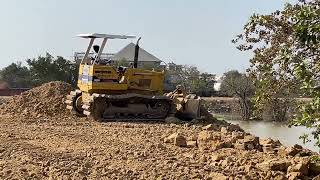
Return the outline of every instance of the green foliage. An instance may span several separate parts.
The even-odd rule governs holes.
[[[30,87],[37,86],[44,83],[52,81],[62,81],[70,83],[75,87],[77,80],[78,69],[78,65],[74,63],[59,56],[55,58],[48,53],[44,56],[39,56],[38,58],[30,59],[26,60],[28,66],[24,66],[20,63],[13,63],[0,71],[2,80],[6,81],[11,87]]]
[[[300,62],[296,62],[294,65],[294,69],[295,75],[301,83],[301,87],[307,95],[313,98],[309,103],[303,104],[300,107],[300,112],[296,119],[295,118],[292,122],[293,125],[303,125],[309,128],[313,128],[314,130],[312,134],[313,138],[317,140],[316,144],[320,147],[320,124],[319,126],[320,118],[320,90],[319,86],[320,78],[320,48],[320,10],[319,8],[320,2],[313,2],[304,4],[298,12],[294,17],[294,24],[295,36],[297,43],[301,50],[305,51],[307,56],[300,57]],[[305,135],[301,137],[304,141],[308,140],[309,136]]]
[[[32,83],[30,73],[27,67],[24,66],[23,67],[21,62],[16,62],[18,63],[13,63],[6,67],[1,70],[0,73],[1,81],[4,81],[8,83],[10,87],[15,88],[22,88],[31,87],[32,85]]]
[[[194,89],[194,93],[200,96],[211,96],[215,94],[214,86],[216,82],[214,74],[205,73],[201,73],[199,78],[198,81],[196,81]]]
[[[282,98],[286,99],[296,92],[296,87],[297,81],[292,72],[293,68],[289,58],[286,54],[291,54],[295,43],[293,39],[294,35],[293,31],[292,18],[299,8],[293,5],[287,4],[284,10],[274,12],[268,15],[262,15],[254,14],[244,28],[244,32],[238,36],[233,42],[237,44],[237,48],[242,51],[251,51],[254,53],[254,57],[250,61],[251,64],[248,70],[250,76],[255,82],[256,91],[254,97],[255,113],[254,111],[255,118],[260,118],[266,106],[270,105],[273,102]]]
[[[29,59],[28,58],[27,63],[29,67],[30,73],[32,76],[32,80],[35,85],[39,85],[47,82],[54,81],[63,81],[73,84],[71,85],[75,85],[77,80],[78,67],[76,64],[69,61],[59,56],[55,59],[54,58],[54,57],[47,53],[44,57],[40,56],[36,59]]]
[[[246,74],[243,74],[239,72],[236,70],[232,70],[225,73],[224,74],[221,85],[220,89],[221,93],[222,93],[227,96],[234,96],[238,97],[243,96],[250,97],[252,96],[254,91],[254,87],[252,82]]]
[[[171,86],[167,89],[171,90],[175,89],[176,85],[181,85],[190,93],[194,93],[201,96],[210,96],[214,94],[215,75],[207,73],[201,73],[195,66],[181,65],[177,65],[173,63],[168,63],[168,69],[164,72],[166,72],[165,77],[165,84]]]
[[[221,83],[220,92],[225,95],[228,96],[232,96],[237,98],[241,109],[241,115],[243,120],[249,120],[252,112],[252,109],[250,99],[253,94],[254,90],[254,87],[252,82],[246,74],[239,73],[239,72],[235,70],[232,70],[225,73]]]
[[[319,82],[320,68],[319,53],[319,34],[320,2],[315,0],[307,1],[300,0],[297,4],[287,4],[283,10],[272,13],[268,15],[262,15],[254,14],[244,28],[244,32],[238,36],[233,42],[237,44],[238,49],[244,51],[253,51],[254,57],[250,60],[251,65],[248,71],[250,75],[255,80],[255,85],[257,89],[254,100],[257,111],[256,115],[260,114],[264,106],[274,100],[284,100],[294,98],[296,93],[302,91],[305,96],[314,98],[310,104],[304,104],[300,106],[300,112],[297,117],[291,124],[298,125],[304,125],[311,128],[316,128],[313,134],[315,139],[319,139],[320,125],[318,128],[320,107],[319,92],[317,86]]]

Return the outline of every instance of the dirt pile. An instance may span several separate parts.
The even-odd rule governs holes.
[[[5,103],[1,105],[0,114],[7,114],[15,116],[37,117],[50,116],[55,116],[64,115],[67,113],[64,102],[66,95],[70,92],[72,88],[70,84],[58,81],[53,81],[55,82],[50,82],[34,88],[14,97]]]

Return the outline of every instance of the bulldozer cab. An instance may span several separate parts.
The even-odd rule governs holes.
[[[86,52],[80,63],[79,70],[78,86],[80,90],[85,92],[92,93],[100,93],[121,94],[130,92],[142,94],[161,94],[163,91],[163,86],[164,72],[160,72],[152,71],[144,69],[140,69],[137,67],[138,61],[139,49],[139,45],[138,45],[140,38],[138,40],[135,49],[135,53],[133,54],[134,58],[130,60],[132,65],[129,67],[115,67],[115,60],[101,58],[102,52],[106,47],[108,40],[115,39],[126,39],[135,38],[135,36],[121,35],[115,35],[92,33],[94,34],[79,34],[78,37],[90,39]],[[101,44],[99,45],[93,45],[97,39],[102,39]],[[89,55],[93,54],[89,52],[93,50],[95,55],[91,56]]]
[[[90,39],[90,41],[84,56],[82,60],[81,59],[81,64],[91,65],[96,64],[108,64],[108,59],[101,59],[101,55],[103,51],[107,44],[107,41],[111,39],[130,39],[135,38],[135,36],[127,35],[115,35],[105,34],[94,33],[90,34],[80,34],[76,36],[80,37]],[[94,42],[98,39],[103,39],[100,46],[98,45],[94,45]],[[93,57],[90,57],[89,55],[92,48],[94,52],[95,53]]]

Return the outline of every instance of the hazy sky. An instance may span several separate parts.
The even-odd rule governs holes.
[[[14,62],[43,55],[48,52],[55,56],[58,55],[70,58],[75,51],[83,51],[87,44],[86,40],[75,37],[76,34],[92,32],[136,35],[142,37],[141,47],[166,62],[174,61],[179,64],[189,64],[198,66],[200,70],[220,74],[231,69],[245,70],[249,63],[250,54],[239,52],[230,41],[234,36],[241,32],[243,26],[252,13],[267,13],[282,8],[286,0],[157,0],[54,0],[0,0],[0,53],[0,68]],[[108,52],[116,52],[132,40],[115,40],[108,43]]]

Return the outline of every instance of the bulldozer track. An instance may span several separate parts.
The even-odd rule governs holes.
[[[162,120],[171,115],[175,113],[174,109],[174,105],[170,98],[165,96],[149,96],[131,93],[130,94],[116,95],[96,94],[92,94],[88,101],[84,101],[82,106],[83,110],[83,114],[93,118],[94,120],[101,121],[133,121],[137,120],[142,121],[157,121]]]
[[[83,111],[81,108],[77,107],[76,102],[77,99],[80,95],[81,97],[82,92],[79,90],[74,90],[76,91],[71,91],[69,95],[67,95],[65,103],[66,104],[66,108],[70,110],[71,110],[72,113],[80,117],[83,117],[84,116]]]

